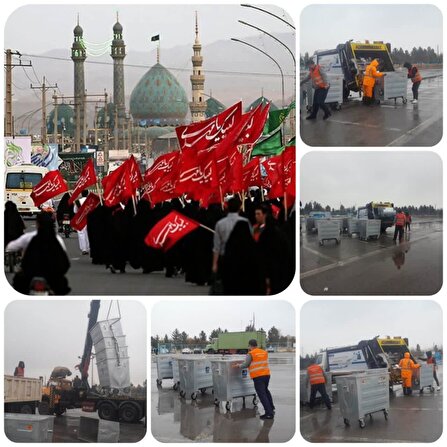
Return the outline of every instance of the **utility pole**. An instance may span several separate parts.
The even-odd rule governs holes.
[[[53,98],[54,104],[54,108],[53,127],[53,143],[57,144],[58,128],[58,107],[56,91],[54,91]]]
[[[5,76],[6,87],[5,102],[5,128],[4,136],[12,136],[14,132],[13,126],[12,109],[12,69],[17,66],[28,67],[32,66],[30,61],[26,64],[21,62],[21,53],[17,51],[12,52],[10,48],[5,51],[6,57],[6,61],[4,65],[6,73]],[[19,56],[19,63],[12,63],[12,55],[16,55]]]
[[[42,144],[46,144],[47,135],[46,122],[46,91],[51,88],[57,88],[57,84],[53,86],[47,86],[45,76],[43,78],[43,82],[41,86],[33,86],[31,83],[30,88],[33,89],[37,89],[41,90],[42,100],[42,119],[41,136]]]

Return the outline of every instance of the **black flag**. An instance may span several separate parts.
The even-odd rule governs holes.
[[[151,42],[155,41],[159,41],[160,40],[160,36],[159,34],[151,37]]]

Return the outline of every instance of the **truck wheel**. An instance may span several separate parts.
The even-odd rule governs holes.
[[[117,411],[114,405],[110,402],[104,402],[99,406],[98,410],[98,414],[100,418],[105,420],[112,421],[116,420],[117,418]]]
[[[49,415],[49,403],[45,401],[43,401],[39,403],[38,408],[38,413],[41,415]]]
[[[22,405],[20,409],[20,413],[23,414],[34,414],[35,412],[32,407],[31,405]]]
[[[130,403],[125,403],[120,407],[119,412],[119,419],[124,422],[129,423],[137,422],[140,418],[139,411],[137,407],[134,404]]]

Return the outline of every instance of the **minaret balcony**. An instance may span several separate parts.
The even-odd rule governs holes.
[[[198,83],[204,83],[205,79],[205,76],[203,75],[196,75],[192,74],[194,75],[190,75],[190,78],[191,82]]]

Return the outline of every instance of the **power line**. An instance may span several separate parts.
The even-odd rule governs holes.
[[[233,71],[217,70],[206,70],[207,74],[208,73],[227,75],[266,76],[264,77],[279,77],[279,75],[275,73],[248,72]],[[31,57],[43,59],[64,61],[67,62],[71,62],[70,58],[55,57],[27,54],[24,55]],[[148,65],[132,64],[122,64],[126,67],[133,68],[139,68],[146,69],[153,67]],[[90,64],[102,65],[113,66],[113,62],[90,61],[86,60],[85,63]],[[181,72],[186,71],[190,72],[191,70],[189,68],[187,69],[171,67],[166,67],[168,70]],[[296,74],[284,74],[285,77],[293,78]]]

